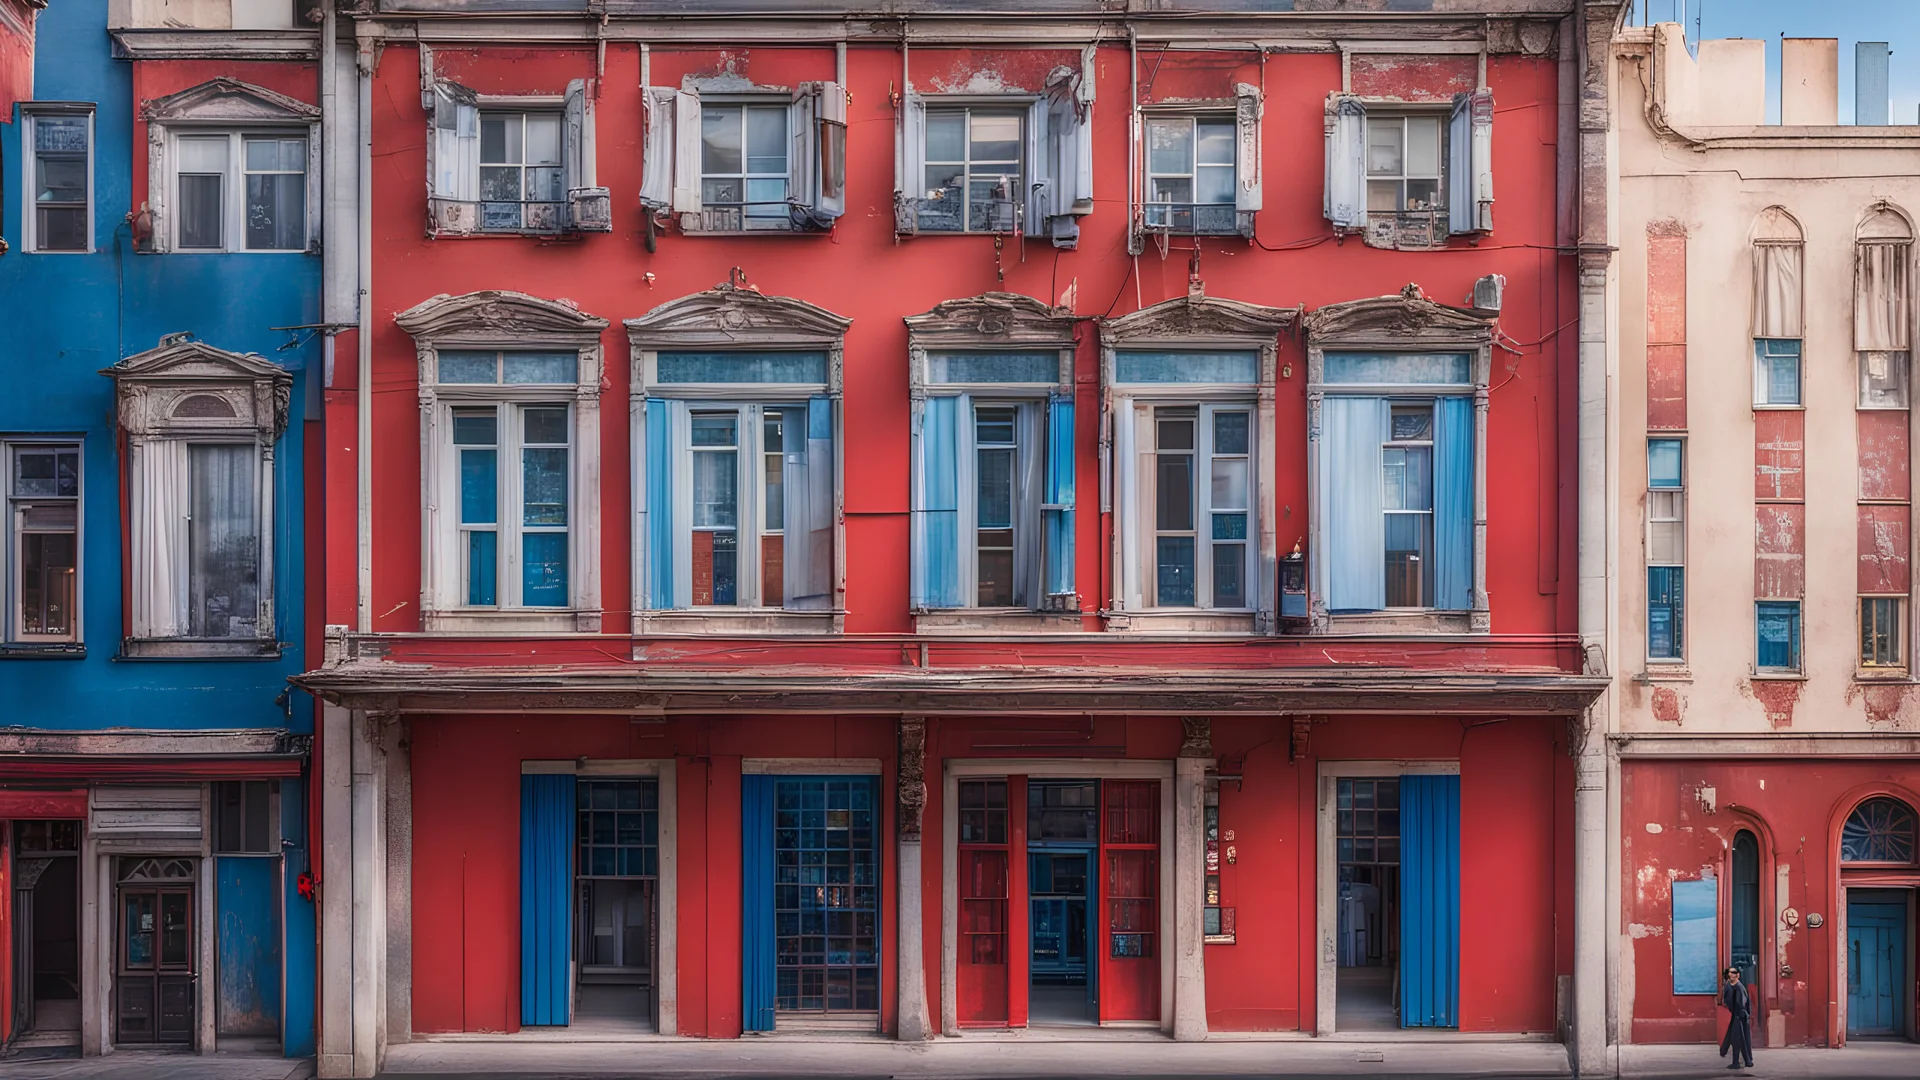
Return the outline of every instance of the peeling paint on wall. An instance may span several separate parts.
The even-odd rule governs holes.
[[[1846,699],[1851,704],[1857,697],[1862,704],[1868,724],[1883,726],[1904,727],[1903,720],[1914,687],[1910,684],[1892,684],[1880,685],[1853,683],[1847,687]]]
[[[1763,599],[1801,599],[1805,593],[1805,506],[1798,503],[1764,503],[1755,506],[1755,597]]]
[[[1802,411],[1773,409],[1755,411],[1755,498],[1774,500],[1799,500],[1805,498],[1804,475],[1804,447],[1805,415]]]
[[[1478,58],[1464,54],[1354,54],[1349,59],[1349,83],[1352,93],[1366,98],[1418,102],[1450,102],[1455,94],[1473,92],[1478,80]]]
[[[1652,714],[1656,720],[1665,723],[1680,724],[1684,708],[1684,700],[1675,689],[1668,687],[1659,687],[1654,689],[1652,696]]]
[[[1792,726],[1793,714],[1801,688],[1799,680],[1756,680],[1746,680],[1747,692],[1762,704],[1771,726],[1778,729]]]
[[[1895,505],[1860,505],[1858,509],[1858,590],[1862,593],[1907,593],[1909,586],[1909,524],[1907,507]]]

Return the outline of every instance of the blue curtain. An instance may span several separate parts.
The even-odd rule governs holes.
[[[918,556],[915,561],[912,603],[917,608],[949,608],[962,606],[959,558],[959,447],[964,397],[945,396],[927,398],[919,443],[920,505],[916,507]]]
[[[1401,827],[1401,1018],[1403,1027],[1457,1028],[1459,958],[1460,830],[1460,777],[1456,775],[1406,775],[1400,781]]]
[[[521,1024],[526,1025],[568,1025],[570,986],[572,861],[576,822],[575,777],[571,774],[522,774],[521,897]]]
[[[674,452],[670,417],[671,401],[650,397],[646,403],[646,445],[647,523],[649,606],[654,609],[675,608],[673,555],[674,549],[673,522],[673,496]]]
[[[1389,403],[1384,397],[1327,396],[1323,399],[1319,476],[1327,536],[1321,554],[1328,566],[1328,609],[1336,611],[1371,611],[1385,607],[1384,528],[1381,451],[1388,432]]]
[[[1474,502],[1474,415],[1472,398],[1461,396],[1437,398],[1436,403],[1434,517],[1436,566],[1435,571],[1436,608],[1444,610],[1469,610],[1473,578]]]
[[[775,776],[750,774],[742,776],[742,1023],[744,1031],[773,1031],[775,1026],[776,986],[774,867]]]
[[[1050,399],[1046,445],[1046,482],[1043,503],[1043,544],[1044,592],[1051,597],[1072,594],[1075,590],[1074,546],[1073,541],[1075,493],[1074,400],[1070,395],[1060,394]]]

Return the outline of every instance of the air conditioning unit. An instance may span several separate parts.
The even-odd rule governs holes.
[[[477,227],[477,205],[470,201],[434,198],[430,200],[430,224],[433,235],[473,233]]]
[[[1504,275],[1492,274],[1479,278],[1474,284],[1472,296],[1471,307],[1478,311],[1496,313],[1501,310],[1504,288],[1506,281]]]
[[[569,189],[569,209],[571,226],[575,231],[607,233],[612,232],[610,188],[602,187]]]

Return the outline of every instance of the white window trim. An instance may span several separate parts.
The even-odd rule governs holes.
[[[20,200],[22,252],[52,255],[76,255],[93,253],[96,249],[95,229],[98,212],[98,194],[95,188],[97,141],[94,104],[67,102],[23,102],[20,107],[25,122],[21,129],[22,165]],[[35,148],[35,123],[42,117],[67,117],[84,116],[87,122],[87,182],[86,245],[80,250],[45,250],[39,246],[35,196],[36,182],[35,177],[38,154]]]
[[[144,105],[148,141],[147,200],[142,209],[151,214],[152,232],[144,250],[151,252],[181,251],[200,254],[284,255],[309,253],[319,249],[321,213],[321,136],[319,108],[255,85],[222,76]],[[244,161],[234,153],[246,135],[297,135],[306,139],[307,155],[304,199],[306,244],[301,249],[252,249],[244,246]],[[224,134],[233,137],[227,172],[227,208],[222,248],[180,249],[177,244],[177,141],[182,136]]]
[[[223,214],[221,247],[185,247],[179,239],[179,213],[156,213],[156,227],[167,230],[164,242],[157,232],[154,239],[156,249],[198,254],[239,253],[269,255],[305,254],[313,247],[316,218],[316,195],[312,172],[319,158],[310,128],[293,129],[264,126],[253,130],[230,127],[196,127],[181,125],[166,128],[166,150],[163,156],[163,193],[158,201],[162,208],[173,205],[178,199],[179,142],[183,138],[225,137],[229,142],[228,163],[222,179]],[[307,243],[298,248],[251,248],[246,246],[245,178],[244,143],[249,137],[299,137],[307,142],[307,164],[303,211]]]
[[[776,218],[761,218],[762,224],[751,225],[746,206],[726,212],[741,214],[739,228],[710,228],[704,219],[712,212],[705,200],[705,183],[710,175],[722,178],[737,178],[740,182],[743,202],[747,199],[749,183],[754,180],[784,179],[788,193],[785,202],[789,207],[796,201],[797,182],[808,170],[805,163],[796,160],[795,148],[796,134],[793,130],[793,96],[789,94],[758,93],[700,94],[701,115],[703,126],[707,109],[741,109],[741,172],[708,174],[703,154],[695,169],[701,188],[700,228],[691,231],[701,235],[790,234],[804,232],[792,227],[790,211]],[[781,174],[748,173],[745,135],[745,112],[755,108],[778,110],[781,114],[784,129],[783,152],[786,167]]]
[[[600,567],[601,520],[600,403],[603,356],[600,333],[608,324],[565,303],[511,292],[488,291],[433,298],[396,316],[396,322],[414,338],[418,368],[423,482],[421,486],[422,542],[421,628],[431,633],[599,633],[602,621]],[[465,562],[459,553],[457,452],[451,434],[452,406],[510,404],[571,404],[569,554],[570,603],[565,608],[471,607],[464,604]],[[443,350],[577,352],[576,380],[559,384],[438,384],[438,354]],[[519,466],[502,461],[503,475]]]
[[[1044,411],[1052,394],[1074,394],[1074,319],[1036,300],[1011,293],[991,293],[942,303],[924,314],[906,317],[909,333],[909,388],[914,429],[918,431],[928,397],[970,395],[977,404],[1036,402],[1042,409],[1040,445],[1029,450],[1042,456],[1040,467],[1044,476],[1050,419]],[[1044,632],[1082,632],[1083,621],[1077,600],[1068,611],[1044,610],[1044,596],[1028,607],[1007,609],[968,607],[914,611],[915,631],[921,633],[963,633],[981,631]],[[1058,378],[1048,383],[933,383],[930,378],[929,353],[1046,352],[1058,353]],[[1042,529],[1026,540],[1035,546],[1036,591],[1040,591],[1045,568],[1041,566]],[[1085,423],[1076,410],[1076,428]],[[962,558],[969,550],[963,535]]]
[[[6,487],[0,490],[0,500],[8,517],[5,535],[0,538],[0,552],[6,559],[5,577],[0,582],[0,596],[5,597],[4,624],[0,624],[0,652],[25,653],[84,654],[86,499],[86,445],[82,436],[35,434],[0,438],[0,474]],[[75,504],[75,575],[71,633],[63,634],[27,634],[22,629],[24,583],[21,579],[20,553],[16,547],[20,534],[13,503],[28,500],[11,495],[15,453],[22,448],[59,447],[72,446],[80,456],[79,489]]]
[[[446,507],[448,536],[435,539],[451,544],[434,566],[457,580],[436,577],[433,582],[438,601],[432,610],[467,615],[488,612],[535,615],[576,610],[573,598],[579,567],[573,561],[578,546],[573,535],[579,511],[576,477],[581,448],[575,431],[577,383],[439,387],[436,393],[442,403],[433,432],[446,443],[436,448],[435,462],[438,473],[431,481],[436,507]],[[522,544],[528,532],[551,532],[552,528],[531,528],[523,524],[522,409],[543,406],[560,406],[568,409],[568,468],[569,604],[559,607],[525,605],[522,601]],[[466,578],[460,542],[458,462],[461,446],[452,441],[452,416],[457,409],[490,408],[496,417],[496,573],[496,605],[468,605],[464,599]],[[469,393],[475,389],[493,393]]]
[[[1196,284],[1186,297],[1175,298],[1101,324],[1101,513],[1116,513],[1111,552],[1113,595],[1104,617],[1108,631],[1182,631],[1269,634],[1279,631],[1276,466],[1278,335],[1295,324],[1298,312],[1206,297]],[[1138,406],[1227,404],[1244,405],[1252,410],[1253,520],[1248,541],[1256,550],[1258,572],[1247,581],[1252,608],[1227,613],[1199,608],[1128,608],[1129,581],[1145,576],[1144,554],[1133,550],[1140,542],[1130,540],[1118,507],[1134,505],[1139,492],[1122,492],[1118,427]],[[1117,379],[1117,354],[1124,351],[1181,351],[1186,350],[1258,351],[1257,381],[1251,385],[1190,383],[1120,384]]]
[[[1227,236],[1244,234],[1239,222],[1242,211],[1234,210],[1235,227],[1228,229],[1177,229],[1168,224],[1155,224],[1150,219],[1155,208],[1178,204],[1158,203],[1152,200],[1152,181],[1155,176],[1188,176],[1194,184],[1196,196],[1200,164],[1197,160],[1197,124],[1202,121],[1222,122],[1232,129],[1236,148],[1236,160],[1229,166],[1233,173],[1232,188],[1237,191],[1242,181],[1238,149],[1241,132],[1235,102],[1227,101],[1216,107],[1197,105],[1142,107],[1140,164],[1141,170],[1140,212],[1143,232],[1182,236]],[[1145,133],[1156,121],[1186,120],[1193,135],[1193,147],[1190,153],[1189,172],[1185,174],[1157,173],[1152,168],[1151,143]],[[1236,207],[1236,200],[1230,198],[1220,202],[1187,204],[1191,206]]]
[[[768,534],[765,520],[764,419],[768,409],[806,412],[809,398],[824,392],[824,385],[755,384],[769,389],[750,401],[731,399],[683,399],[688,415],[725,413],[735,417],[735,442],[731,450],[735,455],[735,525],[731,531],[736,543],[735,604],[691,608],[702,615],[715,607],[723,612],[785,614],[786,607],[765,603],[761,558],[752,557]],[[677,472],[691,481],[693,457],[699,453],[721,451],[690,445],[677,445],[672,448]],[[694,525],[691,530],[719,533],[727,530]],[[783,446],[783,455],[792,450]]]
[[[1390,296],[1324,306],[1307,316],[1308,426],[1309,557],[1310,633],[1320,634],[1484,634],[1492,632],[1486,584],[1488,481],[1487,443],[1493,322],[1424,299]],[[1324,540],[1325,502],[1318,483],[1323,401],[1328,393],[1379,396],[1396,393],[1414,397],[1462,396],[1470,390],[1474,405],[1474,463],[1473,558],[1470,608],[1466,612],[1390,609],[1375,613],[1331,615],[1327,608],[1328,574]],[[1373,386],[1362,384],[1325,384],[1325,353],[1331,352],[1463,352],[1470,357],[1470,384]]]
[[[632,497],[631,585],[635,635],[841,633],[846,617],[845,429],[843,402],[844,334],[851,321],[812,304],[727,283],[662,304],[644,316],[625,320],[634,373],[630,385],[630,454]],[[833,418],[833,552],[830,608],[823,610],[789,610],[782,608],[655,608],[650,597],[650,533],[648,520],[646,411],[649,396],[662,395],[671,387],[672,400],[687,402],[690,412],[696,402],[748,404],[805,400],[823,394],[831,399]],[[733,383],[658,383],[658,359],[660,352],[770,351],[821,351],[827,356],[826,384]]]

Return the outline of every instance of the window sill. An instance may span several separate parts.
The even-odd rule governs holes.
[[[1750,675],[1751,681],[1808,682],[1808,676],[1802,672],[1779,670],[1764,670],[1755,672]]]
[[[963,634],[975,632],[1000,633],[1078,633],[1083,631],[1084,625],[1080,611],[1061,612],[1020,609],[983,608],[979,609],[939,609],[915,613],[915,632],[925,634]]]
[[[822,611],[746,610],[728,611],[677,609],[640,612],[637,617],[636,635],[817,635],[838,633],[843,627],[844,611]]]
[[[726,238],[784,236],[805,237],[809,236],[816,237],[831,235],[830,229],[801,229],[788,227],[777,229],[712,230],[679,228],[679,234],[686,237],[717,237]]]
[[[1655,683],[1690,683],[1694,681],[1692,673],[1689,668],[1683,665],[1662,665],[1649,662],[1646,668],[1634,677],[1634,681],[1643,685]]]
[[[1856,682],[1872,684],[1912,684],[1915,680],[1906,668],[1863,668],[1856,670],[1854,678]]]
[[[185,638],[163,639],[141,639],[129,638],[122,641],[118,660],[170,660],[193,659],[228,660],[275,660],[282,656],[281,642],[274,640],[194,639]]]
[[[1206,935],[1203,940],[1205,945],[1235,945],[1237,941],[1236,935]]]
[[[1805,412],[1807,407],[1803,404],[1768,404],[1754,403],[1751,408],[1757,412],[1792,412],[1796,411]]]
[[[1192,609],[1150,609],[1138,611],[1107,611],[1101,613],[1107,631],[1121,633],[1216,633],[1248,636],[1263,635],[1258,628],[1259,615],[1254,612],[1215,612]]]
[[[1466,611],[1428,611],[1407,610],[1346,614],[1329,614],[1327,633],[1365,635],[1371,634],[1386,635],[1466,634],[1473,633],[1473,613]]]
[[[12,642],[0,644],[0,659],[28,659],[77,660],[86,658],[86,646],[79,642]]]
[[[432,633],[536,633],[599,632],[601,628],[601,612],[597,610],[545,609],[472,610],[436,609],[423,612],[423,630]]]

